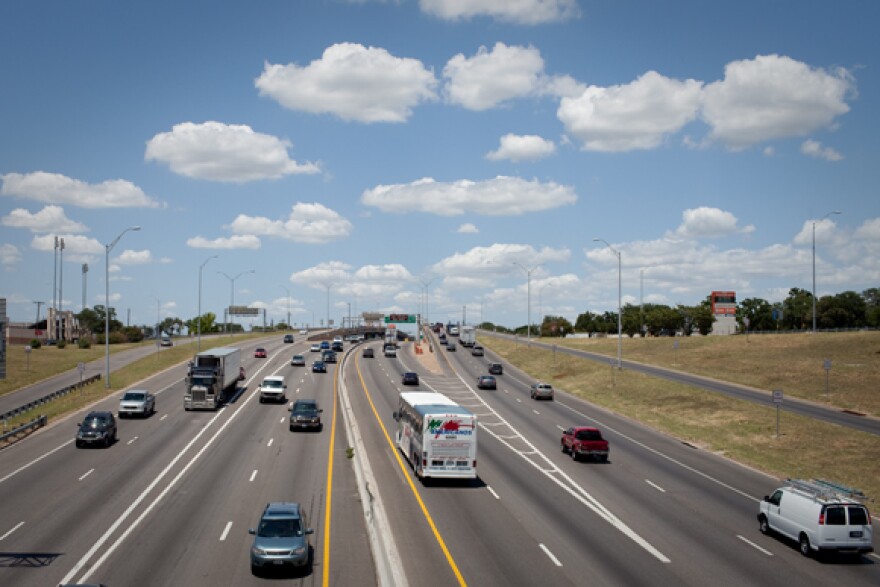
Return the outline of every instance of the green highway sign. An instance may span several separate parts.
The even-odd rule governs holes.
[[[384,323],[386,324],[411,323],[416,323],[416,316],[407,314],[389,314],[384,317]]]

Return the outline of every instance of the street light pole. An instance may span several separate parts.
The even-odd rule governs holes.
[[[287,305],[287,329],[291,331],[290,316],[290,292],[289,288],[281,286],[286,291],[287,295],[286,301]]]
[[[817,221],[813,219],[812,224],[812,294],[812,332],[814,335],[817,331],[816,296],[816,247],[815,234]],[[839,211],[831,211],[824,215],[819,222],[823,221],[832,215],[838,215],[842,213]]]
[[[536,269],[542,265],[538,264],[530,268],[528,268],[517,262],[513,262],[513,264],[519,266],[527,274],[527,346],[530,346],[531,338],[531,320],[530,313],[531,309],[530,296],[531,286],[530,288],[531,280],[531,273]]]
[[[201,322],[202,318],[201,307],[202,279],[202,271],[205,266],[211,259],[218,258],[218,255],[214,255],[207,258],[199,267],[198,286],[198,305],[197,328],[197,352],[200,352],[201,328]]]
[[[223,272],[217,272],[223,275],[230,280],[231,284],[231,290],[230,313],[228,319],[230,322],[232,319],[232,315],[231,313],[234,306],[234,284],[237,279],[243,275],[256,272],[252,269],[240,273],[233,278]],[[227,330],[228,332],[228,325]]]
[[[543,312],[542,295],[544,289],[549,286],[553,285],[552,281],[545,283],[545,284],[539,288],[539,333],[542,332],[544,316]]]
[[[608,242],[603,239],[598,238],[594,238],[593,241],[602,242],[617,256],[618,262],[618,331],[617,368],[621,369],[622,341],[622,315],[621,292],[622,283],[621,278],[622,263],[621,259],[622,255],[620,251],[611,246]]]
[[[109,255],[111,251],[125,233],[129,231],[138,231],[142,228],[139,226],[132,226],[123,231],[110,243],[105,246],[105,341],[105,388],[110,389],[110,365],[109,342],[109,316],[110,312],[109,285]]]

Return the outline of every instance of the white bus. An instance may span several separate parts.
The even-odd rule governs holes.
[[[442,394],[430,392],[405,392],[400,394],[399,410],[393,413],[397,423],[396,438],[397,446],[413,467],[416,475],[422,478],[447,478],[472,479],[476,477],[477,416]]]

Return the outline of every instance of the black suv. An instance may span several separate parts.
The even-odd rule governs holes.
[[[290,413],[289,424],[289,430],[293,431],[299,428],[321,431],[322,429],[321,417],[322,409],[319,408],[316,400],[312,399],[301,399],[295,401]]]
[[[117,434],[117,427],[115,418],[112,412],[98,411],[92,411],[78,424],[79,429],[76,435],[76,447],[78,448],[89,445],[98,444],[108,447],[116,440]]]

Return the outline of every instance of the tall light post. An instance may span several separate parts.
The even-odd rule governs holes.
[[[287,329],[291,331],[290,316],[290,291],[288,287],[281,286],[281,288],[285,290],[287,294],[286,302],[287,304]]]
[[[531,320],[530,313],[531,309],[530,296],[531,286],[530,288],[531,280],[531,273],[536,269],[542,265],[538,264],[530,268],[528,268],[517,262],[513,262],[512,264],[518,266],[526,273],[527,277],[527,345],[530,346],[531,336]]]
[[[240,273],[233,278],[223,272],[217,272],[229,279],[231,283],[231,290],[230,313],[228,319],[230,322],[232,319],[232,315],[231,313],[234,306],[234,284],[237,279],[243,275],[253,273],[256,271],[252,269]],[[227,330],[228,332],[228,325]]]
[[[431,284],[436,281],[437,277],[435,277],[427,281],[420,278],[417,279],[423,286],[424,309],[425,317],[425,323],[430,325],[429,315],[428,308],[428,289]]]
[[[89,268],[88,264],[84,263],[82,266],[82,303],[81,310],[84,310],[86,308],[87,298],[87,275]]]
[[[125,233],[129,231],[138,231],[142,228],[139,226],[132,226],[123,231],[110,243],[105,246],[105,342],[105,388],[110,389],[110,365],[109,342],[109,320],[110,310],[109,279],[109,255],[112,250]]]
[[[816,295],[816,242],[815,238],[817,222],[823,221],[832,215],[838,215],[842,213],[836,210],[827,213],[819,221],[813,220],[812,223],[812,294],[812,331],[814,335],[817,331]]]
[[[622,341],[622,316],[621,293],[621,270],[622,266],[621,259],[621,252],[616,249],[603,239],[595,238],[592,241],[604,243],[617,257],[618,261],[618,337],[617,360],[617,368],[621,369]]]
[[[59,253],[59,284],[58,307],[59,316],[63,309],[63,251],[65,247],[65,243],[63,238],[60,238]],[[60,341],[63,337],[61,332],[63,323],[63,317],[60,321],[56,319],[56,324],[58,327],[55,338]]]
[[[326,288],[327,292],[326,297],[326,323],[325,327],[329,329],[330,325],[330,290],[332,286],[332,283],[321,283],[321,285]]]
[[[201,328],[202,315],[201,310],[202,279],[202,271],[206,264],[212,259],[218,258],[218,255],[212,255],[205,260],[199,267],[198,282],[198,305],[197,328],[197,352],[200,352]]]

